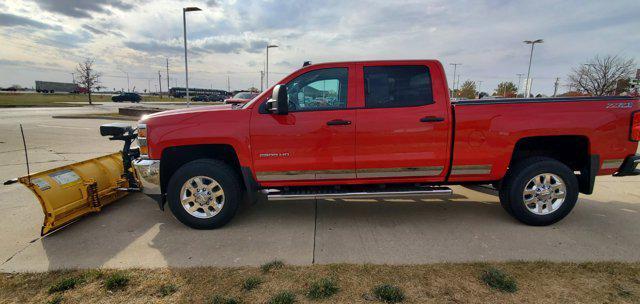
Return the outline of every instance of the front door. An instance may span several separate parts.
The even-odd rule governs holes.
[[[433,90],[430,67],[426,65],[401,65],[379,64],[377,65],[359,65],[358,70],[364,82],[363,90],[364,108],[357,110],[356,157],[357,179],[385,179],[422,178],[426,181],[443,181],[447,167],[450,123],[445,100],[435,100]]]
[[[347,108],[347,100],[354,90],[349,90],[350,65],[344,65],[307,71],[286,83],[290,112],[286,115],[279,115],[265,112],[263,104],[259,111],[254,111],[251,123],[251,141],[253,161],[257,180],[266,185],[275,185],[286,180],[288,185],[306,181],[351,179],[355,178],[355,118],[356,110]]]

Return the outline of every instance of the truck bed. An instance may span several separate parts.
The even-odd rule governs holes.
[[[509,165],[514,148],[520,139],[541,136],[563,136],[584,138],[588,143],[589,155],[598,155],[600,162],[598,175],[613,174],[618,167],[612,166],[602,168],[604,163],[621,161],[635,152],[639,143],[629,140],[631,118],[629,113],[640,110],[639,98],[620,96],[606,97],[538,98],[516,99],[465,100],[452,103],[455,125],[450,182],[500,180]]]

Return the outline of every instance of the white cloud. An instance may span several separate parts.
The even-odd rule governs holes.
[[[548,0],[520,2],[498,0],[476,1],[305,1],[215,1],[197,0],[188,4],[200,6],[204,11],[188,13],[191,84],[204,87],[226,87],[227,74],[231,80],[232,88],[259,86],[259,71],[264,65],[264,46],[268,42],[280,45],[271,54],[272,80],[282,77],[308,60],[315,62],[346,60],[424,58],[441,59],[450,74],[448,62],[462,62],[460,82],[469,79],[483,81],[483,88],[488,91],[502,81],[517,81],[516,73],[526,73],[529,49],[521,40],[543,38],[545,43],[536,47],[533,71],[535,92],[552,93],[555,77],[565,77],[571,67],[597,54],[616,54],[640,59],[640,20],[636,15],[640,8],[640,3],[633,0],[611,2],[557,1]],[[0,47],[0,58],[12,62],[13,73],[1,73],[0,86],[16,83],[32,87],[34,79],[55,79],[68,76],[64,69],[72,70],[76,62],[87,56],[96,57],[107,87],[124,87],[126,83],[119,68],[126,68],[138,88],[154,87],[151,79],[157,80],[158,69],[163,71],[166,58],[170,60],[172,75],[180,86],[183,82],[182,27],[182,2],[167,0],[135,2],[119,0],[82,1],[66,0],[61,2],[49,0],[34,2],[7,2],[4,12],[8,25],[0,27],[0,36],[4,42]],[[55,64],[59,70],[36,70],[37,65]],[[7,65],[0,60],[0,69]]]

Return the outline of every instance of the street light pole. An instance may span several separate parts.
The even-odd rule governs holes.
[[[276,48],[279,46],[275,45],[268,44],[266,47],[266,79],[266,84],[265,89],[268,89],[269,87],[269,49],[272,48]]]
[[[186,20],[186,14],[187,12],[196,11],[201,11],[201,9],[197,7],[187,7],[183,8],[183,29],[184,43],[185,65],[185,81],[186,89],[187,107],[191,106],[190,105],[189,89],[188,76],[188,67],[187,46],[187,41]]]
[[[451,88],[452,92],[455,91],[456,83],[456,76],[457,66],[462,65],[461,63],[450,63],[450,65],[454,66],[454,70],[452,86]]]
[[[532,63],[532,58],[535,44],[544,42],[543,39],[536,39],[538,40],[530,41],[532,40],[528,40],[522,41],[526,44],[530,44],[531,46],[530,57],[528,70],[525,88],[525,93],[527,99],[530,95],[531,89],[531,80],[530,76]]]

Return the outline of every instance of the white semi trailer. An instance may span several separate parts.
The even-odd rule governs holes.
[[[39,93],[54,93],[59,92],[76,93],[80,93],[81,89],[77,84],[71,83],[54,82],[44,81],[35,81],[36,87],[36,91]]]

